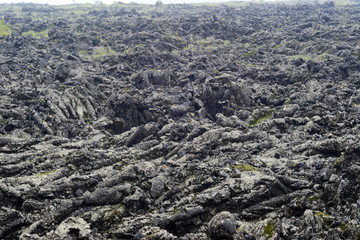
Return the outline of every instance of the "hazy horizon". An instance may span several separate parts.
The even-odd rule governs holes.
[[[82,4],[91,3],[93,4],[100,1],[98,0],[68,0],[56,1],[56,2],[52,0],[0,0],[0,4],[4,4],[4,3],[8,4],[15,3],[24,3],[45,4],[55,5],[78,4]],[[161,1],[165,4],[174,4],[191,3],[195,3],[214,2],[230,2],[230,0],[163,0]],[[126,3],[136,2],[134,3],[149,4],[155,4],[157,0],[123,0],[119,2],[121,2]],[[106,4],[110,4],[120,1],[108,0],[101,0],[101,2]]]

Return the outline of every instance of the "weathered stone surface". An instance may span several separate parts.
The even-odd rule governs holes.
[[[231,213],[227,212],[223,212],[216,214],[210,221],[208,227],[209,236],[213,239],[234,239],[233,235],[235,234],[236,230],[236,222],[234,217]]]

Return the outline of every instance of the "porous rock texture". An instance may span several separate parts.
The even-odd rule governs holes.
[[[360,126],[360,5],[339,5],[331,2],[320,4],[267,4],[239,3],[211,5],[162,5],[154,6],[117,4],[109,5],[79,5],[57,6],[25,4],[0,5],[0,16],[4,18],[0,26],[0,143],[0,238],[29,240],[52,239],[246,239],[360,239],[360,233],[360,144],[359,140]]]

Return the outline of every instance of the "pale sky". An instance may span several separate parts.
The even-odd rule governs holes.
[[[0,4],[3,3],[30,3],[59,5],[62,4],[73,4],[74,2],[78,4],[83,3],[93,3],[97,0],[0,0]],[[223,2],[232,1],[230,0],[162,0],[162,2],[166,4],[175,3],[173,4],[180,3],[189,3],[210,2]],[[128,3],[133,2],[151,4],[155,4],[157,0],[120,0],[120,2]],[[119,2],[116,0],[102,0],[100,1],[106,4],[110,4],[114,2]]]

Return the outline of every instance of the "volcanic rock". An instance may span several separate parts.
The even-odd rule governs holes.
[[[0,238],[5,240],[64,239],[165,239],[198,240],[216,239],[359,239],[360,209],[360,145],[359,141],[360,121],[360,57],[359,32],[360,6],[353,2],[295,2],[269,3],[177,4],[148,5],[116,3],[109,5],[76,4],[64,6],[29,4],[0,4],[0,119]]]

